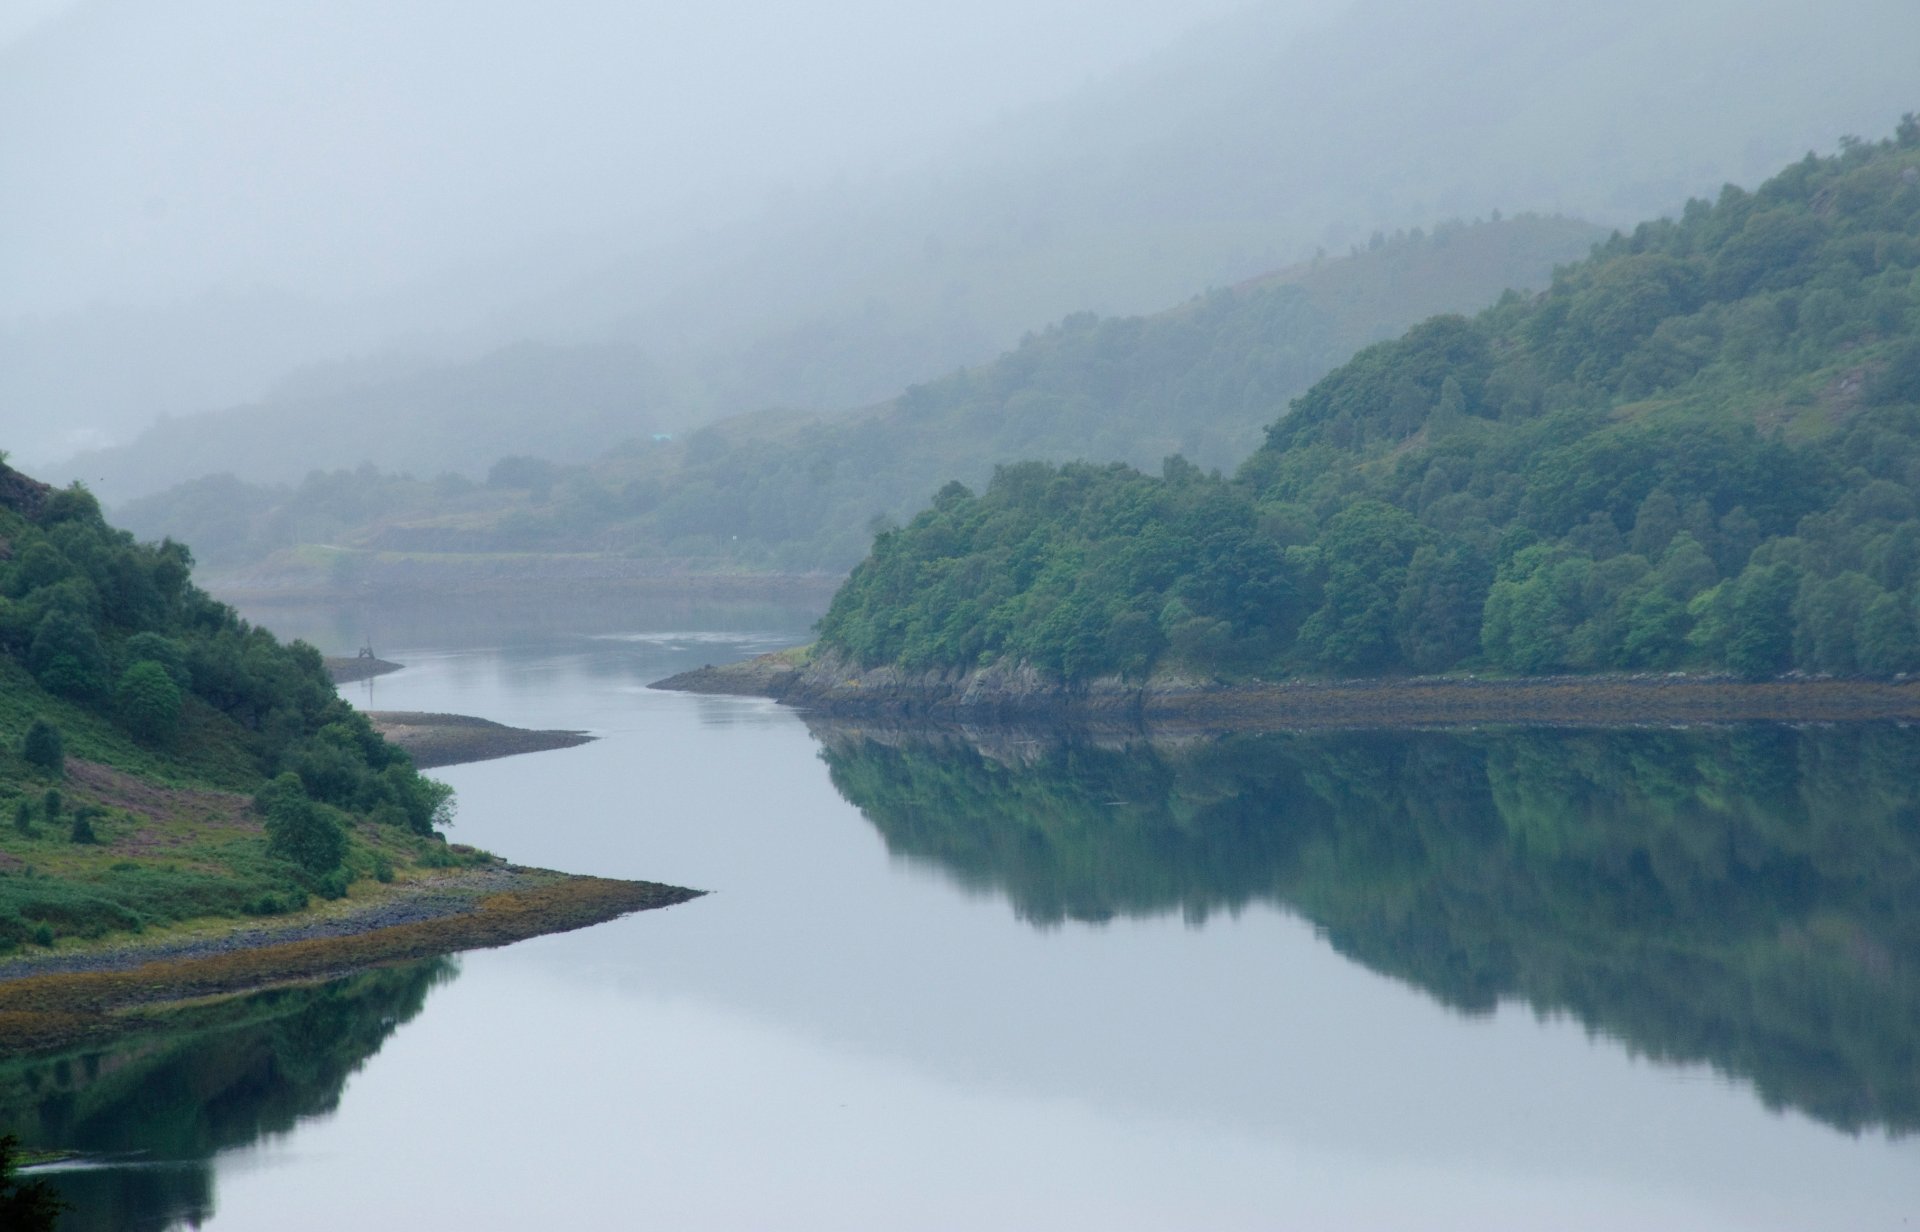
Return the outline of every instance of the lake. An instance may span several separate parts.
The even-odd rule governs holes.
[[[805,614],[708,606],[570,619],[552,610],[501,622],[381,618],[376,649],[407,670],[344,690],[367,708],[463,712],[531,728],[591,728],[594,744],[437,771],[460,792],[454,836],[524,863],[705,888],[706,898],[579,932],[205,1008],[162,1038],[0,1069],[0,1113],[93,1153],[94,1165],[54,1174],[78,1204],[70,1228],[989,1227],[1883,1228],[1920,1217],[1920,731],[1887,728],[1347,733],[1143,741],[1055,732],[913,733],[816,723],[766,702],[651,692],[649,680],[803,639]],[[265,623],[351,653],[371,618],[262,613]]]

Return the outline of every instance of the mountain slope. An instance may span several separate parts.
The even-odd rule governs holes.
[[[405,753],[387,743],[336,693],[317,652],[304,644],[283,645],[192,585],[188,550],[171,541],[145,545],[108,526],[84,488],[52,490],[0,465],[0,809],[11,822],[0,834],[0,949],[122,930],[134,931],[200,917],[274,914],[304,906],[310,895],[340,897],[357,878],[392,876],[415,862],[451,862],[433,830],[450,816],[450,789],[419,776]]]
[[[1174,461],[1157,480],[1125,467],[1004,467],[981,496],[953,484],[903,531],[881,535],[822,623],[822,644],[859,662],[966,668],[1003,658],[1029,662],[1065,680],[1172,665],[1226,674],[1429,672],[1476,664],[1519,673],[1702,665],[1761,675],[1783,670],[1890,673],[1920,668],[1920,281],[1920,120],[1908,116],[1893,139],[1799,162],[1751,193],[1735,188],[1612,241],[1534,300],[1512,297],[1472,319],[1439,316],[1364,352],[1302,396],[1230,483]]]

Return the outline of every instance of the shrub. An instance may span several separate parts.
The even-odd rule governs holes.
[[[33,808],[32,801],[28,798],[23,796],[17,800],[14,813],[14,827],[20,834],[31,837],[35,832],[33,821]]]
[[[145,661],[158,664],[176,685],[185,690],[191,683],[191,674],[184,652],[179,643],[168,637],[149,631],[143,631],[128,638],[123,649],[124,661],[130,666]]]
[[[74,812],[71,824],[69,837],[71,842],[77,844],[95,844],[99,841],[93,826],[93,820],[101,814],[97,809],[90,807],[83,807]]]
[[[121,676],[115,688],[114,702],[121,721],[135,736],[150,742],[162,742],[170,739],[177,730],[184,698],[181,690],[161,663],[144,659],[131,665]]]
[[[288,861],[315,875],[324,875],[338,868],[346,852],[347,841],[345,831],[332,810],[293,792],[280,790],[269,803],[266,820],[269,854]]]
[[[27,763],[48,776],[58,778],[64,774],[64,739],[59,729],[45,720],[36,718],[27,731],[21,743],[20,755]]]
[[[55,788],[49,788],[42,797],[42,810],[45,817],[49,822],[55,821],[61,816],[64,806],[64,800],[59,790]]]

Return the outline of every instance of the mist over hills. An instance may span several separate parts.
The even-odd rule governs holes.
[[[145,431],[135,445],[81,454],[68,466],[82,482],[105,494],[139,490],[168,475],[204,475],[212,462],[267,483],[294,480],[311,471],[356,466],[373,456],[397,458],[429,474],[482,474],[504,454],[531,453],[572,460],[592,457],[613,441],[650,432],[657,422],[669,420],[674,404],[667,377],[639,350],[616,344],[560,344],[526,341],[497,348],[472,360],[435,363],[401,357],[303,368],[260,401],[219,411],[164,420]]]
[[[122,506],[118,514],[143,536],[183,539],[208,564],[231,568],[305,545],[326,547],[328,568],[355,568],[382,553],[596,552],[711,569],[841,570],[865,551],[874,517],[905,518],[949,478],[983,483],[998,462],[1020,457],[1121,459],[1148,466],[1177,451],[1210,466],[1229,466],[1250,452],[1289,400],[1357,349],[1438,311],[1482,307],[1511,287],[1543,287],[1554,267],[1583,254],[1605,232],[1571,220],[1527,216],[1384,237],[1359,254],[1312,262],[1142,318],[1075,314],[1041,331],[992,363],[955,372],[861,411],[833,413],[771,411],[735,416],[676,440],[631,436],[589,463],[570,466],[525,456],[493,464],[484,485],[436,471],[418,478],[367,468],[315,471],[297,486],[250,484],[228,474],[192,481]]]
[[[698,232],[650,233],[639,218],[556,247],[552,268],[532,279],[474,277],[456,308],[487,323],[466,345],[474,356],[515,338],[611,342],[643,352],[668,404],[649,385],[630,400],[649,411],[625,435],[767,406],[813,410],[864,405],[1010,346],[1022,332],[1075,311],[1140,313],[1311,255],[1365,244],[1373,232],[1501,211],[1561,211],[1612,225],[1667,211],[1732,179],[1748,182],[1809,148],[1828,149],[1840,133],[1881,131],[1911,103],[1908,49],[1920,44],[1920,9],[1879,0],[1821,6],[1712,0],[1555,7],[1494,0],[1439,6],[1403,0],[1366,0],[1306,30],[1293,7],[1266,4],[1222,20],[1129,70],[921,151],[914,165],[848,177],[839,188],[728,202]],[[90,476],[115,501],[215,470],[262,478],[276,474],[211,430],[188,449],[200,469],[135,462],[154,442],[53,470]],[[326,465],[355,463],[329,443],[321,411],[352,419],[355,396],[343,392],[323,408],[298,396],[255,398],[249,416],[274,421],[290,455],[317,448]],[[422,435],[365,441],[361,457],[386,468],[434,471],[442,454]],[[460,446],[497,456],[520,448],[470,425],[459,428]],[[0,392],[12,406],[59,401],[44,382]],[[558,427],[571,410],[551,403],[524,409]],[[564,461],[587,456],[558,445],[547,452]]]
[[[935,154],[988,117],[1077,86],[1242,0],[992,0],[940,9],[830,0],[801,9],[751,0],[718,7],[630,6],[607,0],[556,0],[535,10],[509,0],[431,0],[397,7],[374,0],[150,0],[45,0],[58,14],[0,48],[0,229],[18,238],[0,253],[0,355],[64,350],[128,372],[122,382],[71,390],[55,371],[0,367],[0,408],[24,421],[7,439],[24,445],[39,420],[104,432],[122,441],[156,413],[253,401],[277,376],[239,352],[270,316],[285,367],[406,346],[429,359],[476,355],[527,337],[559,342],[604,340],[535,310],[534,328],[495,318],[516,304],[541,302],[626,255],[655,293],[703,275],[732,224],[794,210],[832,181],[858,185]],[[173,334],[183,314],[201,335],[232,329],[234,345],[197,346],[189,373],[175,355],[142,346],[145,333]],[[260,313],[260,294],[298,302],[303,312]],[[31,451],[50,457],[59,435]]]

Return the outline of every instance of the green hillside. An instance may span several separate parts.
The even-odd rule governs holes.
[[[1003,467],[979,496],[954,483],[904,530],[881,535],[822,623],[822,644],[862,662],[951,668],[1019,658],[1068,680],[1169,667],[1225,675],[1433,672],[1475,666],[1516,673],[1696,667],[1765,674],[1787,670],[1892,673],[1920,668],[1915,592],[1920,556],[1920,119],[1907,117],[1895,138],[1800,161],[1752,193],[1738,188],[1615,238],[1536,297],[1510,296],[1474,318],[1437,317],[1364,352],[1299,398],[1230,481],[1173,458],[1156,478],[1123,466]]]
[[[598,552],[780,570],[846,569],[864,553],[875,517],[905,518],[949,477],[983,483],[996,462],[1019,457],[1116,459],[1146,465],[1176,450],[1210,465],[1230,465],[1257,445],[1266,424],[1294,397],[1365,344],[1391,336],[1432,312],[1485,306],[1511,287],[1544,287],[1554,267],[1584,254],[1604,233],[1581,222],[1524,216],[1382,237],[1347,256],[1316,261],[1143,318],[1068,317],[994,362],[915,387],[882,405],[843,415],[771,412],[735,417],[678,441],[632,441],[587,465],[569,466],[527,458],[504,459],[481,484],[448,474],[429,481],[362,469],[314,474],[298,486],[253,486],[228,475],[202,479],[124,506],[119,515],[143,536],[173,535],[191,541],[211,566],[233,566],[312,544],[336,545],[354,553]],[[351,570],[353,557],[327,552],[324,567]]]
[[[51,489],[0,465],[0,948],[165,925],[200,917],[273,914],[305,906],[312,896],[339,897],[359,878],[392,879],[413,865],[450,859],[434,832],[451,815],[450,789],[418,775],[405,753],[388,744],[335,691],[317,651],[303,644],[283,645],[192,585],[190,553],[176,542],[142,543],[108,525],[83,488]]]

